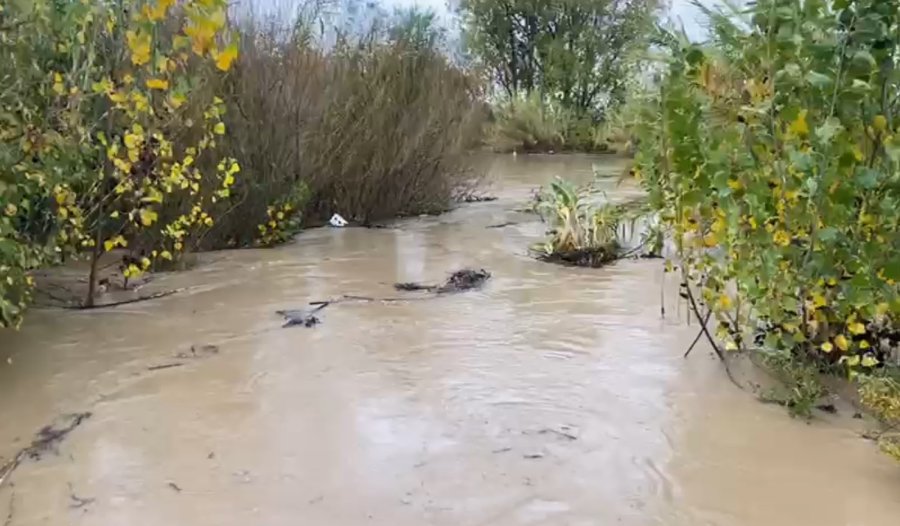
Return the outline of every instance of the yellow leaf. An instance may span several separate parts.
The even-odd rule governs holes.
[[[849,348],[849,343],[844,335],[838,335],[835,339],[835,343],[841,351],[847,351]]]
[[[140,216],[141,224],[146,227],[151,226],[158,218],[158,214],[154,211],[146,208],[140,209]]]
[[[815,291],[812,296],[813,304],[815,308],[821,308],[827,305],[827,301],[825,297],[821,294]]]
[[[163,259],[171,261],[173,259],[172,255],[168,250],[164,250],[158,255]]]
[[[868,341],[866,340],[861,340],[859,343],[860,350],[861,349],[869,349],[870,347],[870,345]]]
[[[782,230],[777,230],[773,235],[773,239],[776,244],[784,247],[789,245],[791,241],[791,237],[786,231]]]
[[[870,355],[867,355],[862,358],[861,363],[864,367],[873,367],[879,364],[879,361],[874,357]]]
[[[137,33],[134,31],[127,31],[126,36],[128,46],[131,52],[131,60],[134,65],[140,66],[149,62],[151,53],[151,36],[146,33]]]
[[[160,79],[154,78],[146,80],[146,87],[150,89],[161,90],[167,90],[169,87],[169,82],[164,79]]]
[[[215,134],[222,135],[225,133],[226,129],[224,123],[220,122],[215,125],[213,130]]]
[[[213,53],[213,58],[215,59],[216,67],[222,71],[227,71],[231,68],[233,61],[237,58],[238,52],[237,43],[233,42],[221,52],[215,51]]]
[[[883,115],[879,114],[874,117],[873,121],[873,125],[874,129],[880,132],[885,130],[887,126],[887,118]]]
[[[795,135],[802,137],[808,135],[809,131],[808,123],[806,119],[808,111],[804,109],[799,112],[797,118],[790,124],[789,128],[789,132]]]
[[[54,73],[54,78],[53,91],[57,94],[62,96],[65,92],[65,87],[64,83],[63,78],[59,73]]]
[[[732,306],[732,300],[728,295],[723,293],[719,296],[718,301],[718,307],[722,310],[729,310]]]
[[[833,346],[830,342],[826,342],[821,345],[821,350],[827,353],[829,353],[833,351]]]
[[[859,365],[860,363],[860,358],[857,354],[852,356],[846,357],[846,358],[845,362],[851,367],[855,367]]]
[[[859,322],[854,322],[849,325],[848,328],[851,334],[855,335],[859,335],[864,334],[866,330],[865,325]]]
[[[106,240],[104,243],[104,250],[107,252],[112,251],[115,246],[114,242],[111,240]]]

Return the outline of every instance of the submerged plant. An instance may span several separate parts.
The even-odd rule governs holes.
[[[542,258],[561,261],[581,266],[599,266],[620,257],[627,228],[633,231],[642,209],[629,203],[619,205],[607,202],[602,194],[591,188],[578,189],[573,183],[557,178],[549,187],[538,195],[535,209],[550,227],[548,239],[532,247]]]

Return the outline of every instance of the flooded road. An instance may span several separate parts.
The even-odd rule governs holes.
[[[900,519],[900,473],[842,417],[824,417],[807,425],[733,387],[706,350],[681,358],[697,329],[685,325],[673,283],[664,283],[660,261],[623,261],[604,269],[569,269],[532,260],[525,249],[544,233],[535,217],[517,211],[534,188],[558,175],[588,181],[595,161],[604,173],[619,174],[624,164],[604,157],[496,157],[491,163],[491,190],[499,201],[467,205],[447,215],[398,222],[395,229],[320,229],[304,232],[293,244],[277,248],[205,254],[196,270],[158,277],[158,290],[188,287],[181,295],[99,312],[33,310],[21,332],[0,336],[0,457],[9,458],[58,415],[84,411],[94,412],[52,452],[22,464],[0,491],[0,520],[11,526],[54,524],[151,526],[175,524],[206,525],[666,525],[779,526],[896,525]],[[466,266],[489,268],[494,277],[483,290],[422,301],[395,303],[344,303],[326,308],[319,327],[282,329],[276,311],[342,295],[397,296],[390,286],[397,281],[441,282],[448,272]],[[608,179],[610,198],[626,198],[638,192]],[[667,318],[660,318],[661,288],[666,287]]]

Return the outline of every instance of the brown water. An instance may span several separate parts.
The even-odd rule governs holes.
[[[22,465],[0,491],[0,521],[9,516],[7,525],[68,524],[103,525],[611,525],[895,525],[900,523],[900,467],[893,466],[842,417],[824,417],[808,425],[789,418],[782,409],[761,404],[729,383],[715,360],[697,350],[688,361],[681,358],[697,327],[687,327],[657,261],[625,261],[601,270],[564,268],[533,261],[525,250],[544,230],[534,217],[514,211],[536,186],[559,174],[588,181],[593,161],[615,174],[622,163],[579,157],[502,157],[490,163],[497,202],[469,205],[441,217],[402,221],[392,230],[322,229],[303,233],[296,243],[273,250],[207,254],[196,270],[159,277],[157,289],[190,287],[180,295],[106,311],[33,311],[21,333],[3,333],[0,351],[0,456],[9,457],[59,414],[89,410],[94,413],[52,453]],[[464,266],[487,267],[495,276],[484,290],[425,301],[342,304],[326,308],[318,328],[283,329],[274,311],[344,294],[391,295],[394,281],[440,281],[448,271]],[[204,343],[218,345],[219,354],[177,358]],[[633,188],[618,188],[609,180],[611,198],[636,194]],[[660,289],[666,285],[667,318],[660,318]],[[184,362],[182,367],[153,371],[149,367]],[[503,228],[485,228],[508,220],[521,223]]]

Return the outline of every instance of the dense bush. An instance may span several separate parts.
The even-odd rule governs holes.
[[[196,88],[203,78],[214,78],[230,68],[238,51],[226,28],[225,0],[189,0],[175,4],[174,0],[66,2],[39,0],[31,2],[4,3],[0,12],[0,78],[5,79],[0,94],[0,209],[0,326],[19,322],[32,282],[26,271],[40,265],[54,262],[60,257],[85,255],[92,261],[86,305],[93,304],[97,261],[105,253],[130,245],[133,256],[123,259],[122,270],[126,277],[142,273],[157,260],[173,260],[193,237],[213,223],[211,208],[217,198],[226,199],[238,165],[215,154],[216,140],[225,134],[222,99]],[[203,174],[200,165],[212,167]]]
[[[660,40],[672,52],[656,92],[648,95],[639,124],[640,145],[636,170],[677,241],[686,283],[702,285],[702,297],[715,314],[719,336],[729,349],[756,350],[815,365],[819,371],[845,371],[852,377],[878,373],[895,352],[900,266],[900,208],[900,147],[897,143],[900,39],[898,29],[900,2],[893,0],[760,0],[750,8],[744,21],[713,14],[714,42],[709,46],[689,45],[668,34]]]
[[[286,233],[269,214],[269,206],[290,208],[280,215],[300,214],[305,222],[320,222],[336,212],[363,223],[404,215],[446,210],[454,197],[473,183],[466,161],[468,149],[478,140],[483,113],[476,101],[480,95],[477,83],[439,52],[436,38],[423,38],[420,24],[409,29],[389,25],[385,34],[375,28],[359,37],[338,37],[337,42],[326,47],[316,43],[308,29],[310,20],[300,20],[288,26],[279,22],[247,19],[239,27],[242,45],[241,60],[227,86],[229,148],[245,171],[235,190],[236,205],[206,240],[208,246],[245,245],[260,241],[268,245],[274,232]]]

